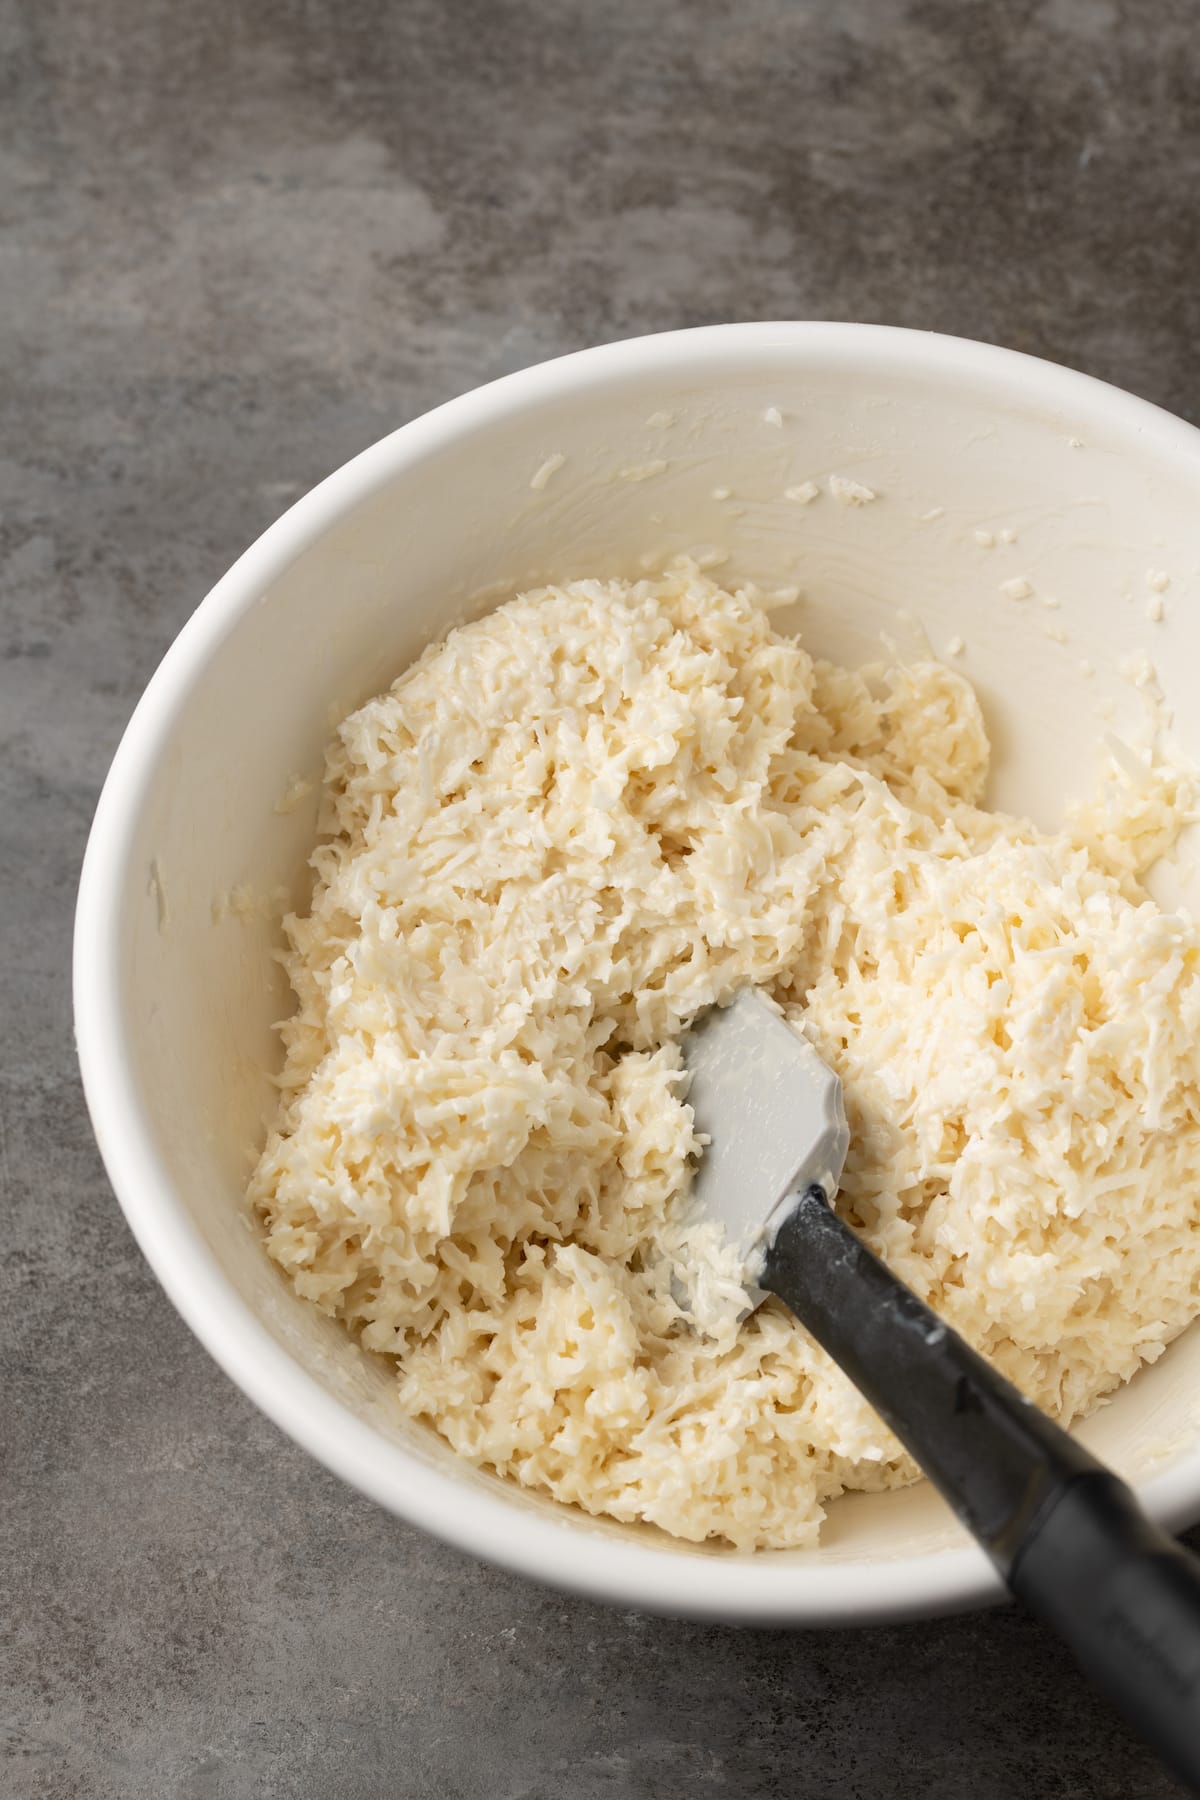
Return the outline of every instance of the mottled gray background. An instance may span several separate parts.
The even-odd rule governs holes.
[[[67,953],[77,869],[104,769],[140,690],[178,627],[235,555],[301,490],[378,435],[453,393],[539,358],[623,334],[733,318],[812,316],[882,319],[997,340],[1093,371],[1195,419],[1200,411],[1200,257],[1196,254],[1200,11],[1187,0],[739,0],[443,0],[0,0],[3,610],[0,616],[0,1174],[1,1706],[4,1796],[552,1800],[794,1796],[802,1800],[1159,1800],[1173,1785],[1084,1688],[1043,1630],[1013,1612],[849,1634],[742,1632],[646,1619],[546,1594],[418,1536],[337,1484],[259,1417],[196,1346],[154,1285],[111,1199],[80,1098],[71,1039]]]

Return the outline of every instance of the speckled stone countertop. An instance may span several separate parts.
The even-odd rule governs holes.
[[[993,339],[1085,368],[1193,418],[1200,412],[1199,36],[1190,0],[741,0],[191,0],[0,0],[4,434],[0,638],[0,1019],[0,1791],[7,1797],[396,1800],[766,1800],[1166,1800],[1173,1784],[1078,1681],[1063,1651],[1016,1611],[842,1634],[740,1631],[649,1619],[555,1596],[470,1561],[390,1519],[310,1462],[231,1387],[172,1313],[127,1233],[95,1151],[75,1072],[68,981],[72,903],[89,817],[122,726],[165,647],[217,575],[295,495],[369,441],[449,395],[539,358],[624,334],[732,318],[815,316],[878,319]]]

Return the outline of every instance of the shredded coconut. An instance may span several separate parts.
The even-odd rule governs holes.
[[[861,506],[873,502],[877,497],[875,490],[850,478],[837,474],[831,474],[829,478],[829,491],[836,501],[845,506]]]
[[[157,923],[160,932],[164,932],[169,928],[171,913],[165,878],[160,860],[156,857],[150,862],[147,892],[155,900]]]
[[[530,478],[529,487],[535,491],[542,491],[554,475],[564,466],[566,459],[564,453],[556,452],[545,459]]]
[[[637,482],[653,478],[665,472],[669,465],[665,459],[654,459],[642,464],[626,466],[619,471],[619,478],[626,481]]]
[[[277,801],[274,809],[277,814],[285,816],[294,812],[313,791],[313,782],[299,775],[293,775],[289,781],[283,793]]]
[[[784,492],[784,497],[788,500],[803,505],[808,505],[819,496],[820,489],[816,483],[810,480],[788,487]]]
[[[251,925],[260,921],[281,919],[289,903],[290,897],[287,889],[281,886],[266,892],[256,889],[251,883],[243,882],[214,895],[211,904],[211,916],[214,924],[221,924],[231,916],[243,925]]]
[[[1161,689],[1156,666],[1144,650],[1128,653],[1118,664],[1118,673],[1135,688],[1143,691],[1154,700],[1161,701]]]
[[[401,1403],[474,1463],[596,1513],[747,1548],[813,1544],[826,1501],[844,1490],[895,1487],[916,1473],[865,1401],[777,1301],[739,1324],[740,1279],[713,1227],[690,1227],[684,1203],[696,1141],[677,1040],[696,1012],[750,982],[764,986],[842,1077],[852,1138],[838,1206],[897,1272],[1036,1401],[1069,1422],[1159,1353],[1196,1313],[1200,1257],[1200,931],[1145,899],[1137,877],[1196,807],[1192,775],[1118,744],[1100,798],[1056,834],[978,807],[990,752],[972,687],[939,661],[848,672],[774,632],[753,593],[725,591],[689,563],[635,584],[584,581],[525,594],[434,646],[384,694],[344,720],[327,759],[334,834],[315,849],[312,910],[285,921],[297,1011],[285,1022],[280,1112],[249,1189],[270,1250],[303,1296],[345,1322],[367,1348],[396,1358]]]

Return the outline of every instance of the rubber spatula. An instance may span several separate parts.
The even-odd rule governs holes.
[[[701,1218],[719,1220],[747,1267],[747,1312],[768,1293],[776,1294],[854,1382],[984,1548],[1012,1592],[1059,1633],[1089,1676],[1195,1792],[1200,1794],[1200,1563],[1144,1515],[1130,1489],[1024,1397],[885,1266],[832,1209],[849,1142],[839,1080],[808,1042],[757,992],[745,989],[726,1009],[710,1008],[683,1041],[697,1130],[710,1138],[697,1169],[692,1205]]]

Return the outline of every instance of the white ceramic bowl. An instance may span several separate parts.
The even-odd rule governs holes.
[[[433,635],[519,585],[555,578],[636,572],[643,554],[710,543],[731,550],[736,572],[803,590],[796,616],[809,644],[842,659],[863,659],[885,629],[911,648],[922,625],[937,650],[962,637],[961,667],[978,683],[999,752],[993,799],[1051,823],[1065,796],[1090,787],[1104,709],[1119,723],[1140,704],[1117,665],[1143,647],[1155,658],[1184,743],[1200,751],[1200,433],[1153,407],[1078,374],[981,344],[864,325],[783,323],[727,326],[625,342],[535,367],[453,401],[373,446],[301,500],[240,558],[186,625],[146,691],[117,753],[98,808],[81,883],[75,949],[76,1029],[87,1098],[110,1177],[138,1241],[177,1308],[224,1369],[265,1412],[330,1468],[398,1514],[471,1551],[554,1584],[636,1607],[746,1621],[847,1622],[948,1610],[996,1595],[995,1577],[928,1487],[837,1501],[819,1551],[742,1556],[684,1547],[656,1533],[590,1520],[476,1472],[397,1411],[387,1371],[292,1293],[261,1247],[243,1205],[243,1187],[272,1106],[273,1025],[288,1001],[271,953],[278,927],[248,906],[219,917],[230,889],[302,897],[316,799],[284,812],[277,804],[295,775],[317,780],[331,721],[387,684]],[[1200,1390],[1199,1326],[1088,1423],[1083,1436],[1140,1485],[1154,1515],[1176,1525],[1200,1515],[1200,1462],[1193,1395]],[[835,472],[877,490],[873,504],[799,503],[784,490]],[[1148,569],[1169,575],[1163,624],[1148,619]],[[1060,608],[1004,597],[1000,583],[1022,577]]]

